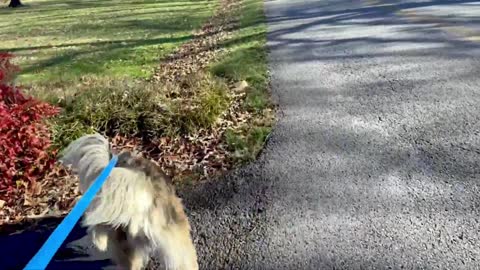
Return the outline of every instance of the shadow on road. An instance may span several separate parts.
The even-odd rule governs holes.
[[[35,254],[40,248],[54,229],[60,222],[63,218],[47,218],[44,219],[26,222],[15,225],[3,225],[0,229],[0,264],[2,270],[21,270]],[[108,265],[108,261],[76,261],[83,259],[86,255],[77,253],[66,246],[69,242],[77,240],[85,235],[85,230],[79,226],[76,226],[65,242],[55,256],[47,269],[50,270],[82,270],[99,269]],[[70,259],[77,259],[74,261],[65,261]]]
[[[321,61],[362,58],[367,57],[385,57],[394,56],[397,52],[388,49],[395,46],[410,46],[411,50],[406,50],[404,54],[410,56],[427,56],[448,54],[460,57],[472,55],[469,51],[478,48],[478,44],[459,38],[462,31],[456,29],[446,33],[443,28],[454,27],[463,27],[467,33],[470,28],[476,29],[480,28],[480,17],[462,14],[436,14],[435,16],[423,15],[416,16],[412,19],[406,14],[399,16],[399,12],[413,13],[411,11],[420,8],[444,8],[456,5],[467,5],[471,8],[479,9],[478,1],[464,0],[459,1],[445,0],[414,2],[391,1],[385,0],[376,5],[369,5],[367,0],[364,7],[345,9],[346,1],[319,1],[313,9],[311,3],[297,5],[289,11],[272,9],[268,19],[269,23],[273,26],[268,35],[270,49],[288,49],[290,55],[294,55],[294,59],[281,59],[285,61]],[[348,29],[357,29],[358,33],[355,37],[346,36],[342,38],[329,38],[344,31],[348,32]],[[338,50],[339,47],[355,53],[335,54],[326,54],[321,52]],[[370,46],[378,48],[377,53],[371,53]],[[319,57],[312,57],[312,51],[318,51]],[[298,37],[297,33],[306,33],[305,38]],[[311,37],[308,33],[318,31],[316,35]],[[377,29],[375,37],[372,36],[372,29]],[[419,48],[426,48],[419,52]],[[450,35],[447,39],[445,34]]]

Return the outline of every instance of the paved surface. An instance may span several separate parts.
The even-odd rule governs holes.
[[[351,1],[278,0],[266,2],[269,25],[270,59],[274,94],[281,108],[280,120],[259,161],[222,179],[182,192],[191,217],[202,269],[480,269],[480,46],[477,32],[480,21],[480,2],[466,1]],[[82,269],[94,269],[91,264]]]
[[[202,211],[195,208],[196,225],[204,238],[201,242],[204,269],[240,268],[247,269],[480,269],[480,96],[480,44],[474,42],[480,16],[480,2],[464,1],[333,1],[307,1],[279,0],[267,2],[267,14],[270,22],[269,39],[273,89],[282,110],[282,116],[260,161],[241,172],[232,189],[237,192],[228,200],[208,200],[211,208]]]

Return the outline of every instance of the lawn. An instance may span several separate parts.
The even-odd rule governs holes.
[[[244,162],[253,160],[262,148],[273,123],[273,112],[268,91],[268,78],[265,47],[266,31],[262,0],[244,0],[240,2],[228,0],[175,1],[157,0],[134,0],[76,1],[38,0],[25,2],[25,7],[13,9],[5,8],[0,9],[0,16],[5,19],[0,21],[0,51],[13,52],[16,56],[15,61],[22,69],[19,82],[29,94],[60,107],[62,112],[49,122],[54,149],[61,149],[73,140],[86,133],[100,132],[110,137],[141,138],[143,144],[150,145],[157,143],[156,139],[168,137],[174,142],[181,138],[198,138],[193,141],[185,140],[181,142],[203,148],[198,142],[207,141],[211,143],[208,149],[221,156],[221,162],[239,161]],[[231,22],[235,27],[219,40],[215,48],[223,48],[205,70],[198,70],[171,85],[150,79],[167,55],[191,44],[206,44],[211,41],[208,35],[194,35],[211,16],[227,18],[225,26]],[[228,85],[241,81],[248,85],[239,98]],[[193,163],[207,162],[201,154]],[[221,25],[213,25],[219,29],[226,29]],[[189,157],[185,156],[185,162],[189,162]],[[230,153],[222,151],[226,147]]]
[[[83,0],[24,0],[25,8],[0,8],[0,51],[12,52],[17,56],[14,60],[22,69],[18,81],[25,93],[58,107],[59,114],[42,123],[48,130],[41,139],[52,142],[48,147],[50,162],[56,158],[55,153],[77,138],[88,133],[99,132],[109,137],[116,148],[141,150],[145,157],[156,161],[174,176],[175,183],[189,183],[222,173],[238,164],[254,160],[263,147],[274,122],[274,110],[269,95],[266,49],[266,29],[262,0],[182,0],[178,1],[156,0],[105,0],[101,1]],[[6,186],[14,187],[8,198],[9,211],[3,214],[14,217],[41,213],[52,204],[35,204],[32,208],[23,204],[23,188],[30,192],[26,185],[18,185],[29,181],[20,171]],[[52,170],[34,164],[29,168],[21,168],[28,172],[43,168],[36,176],[39,182],[59,190],[56,197],[70,200],[76,195],[67,184],[63,185],[57,179],[69,179],[68,174],[56,167]],[[181,75],[170,80],[163,80],[157,76],[173,66]],[[45,190],[33,196],[39,202],[50,196]],[[26,159],[36,162],[35,154],[27,153]],[[68,202],[57,210],[68,211]]]
[[[14,9],[0,7],[0,51],[13,52],[17,57],[15,62],[23,68],[19,79],[22,84],[35,88],[33,92],[37,97],[48,98],[47,92],[54,92],[52,88],[75,91],[77,83],[94,80],[104,80],[124,78],[149,78],[160,59],[182,43],[192,37],[192,31],[199,28],[204,21],[211,15],[218,2],[213,0],[185,0],[179,1],[163,0],[37,0],[25,0],[25,7]]]
[[[165,85],[148,81],[165,56],[193,38],[193,34],[214,14],[214,10],[223,2],[216,0],[183,0],[179,1],[157,0],[107,0],[103,1],[79,0],[26,0],[24,8],[0,8],[0,36],[2,40],[0,51],[13,52],[16,56],[15,61],[23,69],[18,79],[28,94],[62,107],[62,113],[52,121],[51,128],[55,147],[62,148],[69,142],[83,134],[95,131],[112,136],[118,134],[130,137],[153,137],[187,135],[216,126],[227,105],[230,101],[227,83],[244,81],[248,83],[244,99],[238,101],[236,105],[248,123],[227,129],[222,138],[238,160],[247,161],[255,159],[271,129],[272,113],[268,90],[268,80],[265,45],[266,41],[266,30],[262,0],[244,0],[226,16],[237,23],[228,38],[220,41],[219,46],[225,49],[200,77],[195,77],[186,96],[169,95]]]
[[[62,114],[56,118],[52,126],[54,145],[60,148],[82,134],[98,131],[111,135],[142,136],[146,134],[157,136],[191,133],[197,130],[211,127],[222,113],[227,100],[225,85],[229,82],[248,82],[246,96],[240,109],[251,117],[251,124],[225,132],[225,141],[241,160],[252,160],[262,147],[271,125],[264,111],[270,108],[265,46],[266,36],[262,0],[243,0],[241,5],[230,14],[238,22],[230,37],[220,42],[219,46],[225,49],[215,62],[210,64],[204,78],[193,78],[199,82],[192,85],[196,98],[188,98],[183,101],[164,99],[165,86],[147,82],[165,56],[193,38],[193,32],[199,30],[220,4],[219,0],[123,0],[106,0],[102,1],[84,0],[25,0],[23,8],[0,8],[0,39],[0,51],[13,52],[16,56],[15,61],[22,69],[18,79],[28,94],[62,107]]]

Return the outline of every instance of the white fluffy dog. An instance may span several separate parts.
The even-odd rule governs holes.
[[[139,270],[144,268],[151,255],[160,255],[164,260],[165,265],[168,269],[183,270],[197,270],[198,266],[196,252],[190,234],[190,226],[181,201],[176,195],[169,178],[163,174],[159,167],[153,163],[140,157],[135,157],[127,152],[119,154],[118,163],[85,214],[82,225],[87,227],[95,246],[102,251],[110,251],[113,260],[116,264],[124,269]],[[99,134],[82,136],[70,144],[64,152],[60,161],[65,165],[71,166],[72,170],[79,175],[81,192],[85,191],[107,165],[111,157],[109,142]]]

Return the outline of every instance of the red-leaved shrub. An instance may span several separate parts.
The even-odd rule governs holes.
[[[10,61],[13,55],[6,53],[0,53],[0,197],[5,200],[9,201],[8,195],[22,186],[27,186],[41,179],[54,163],[54,156],[55,152],[50,147],[50,134],[47,127],[44,122],[45,118],[50,117],[58,113],[59,109],[46,103],[24,95],[19,87],[14,86],[12,82],[15,75],[19,70],[17,66],[13,65]],[[26,183],[28,185],[19,185],[20,182]]]

